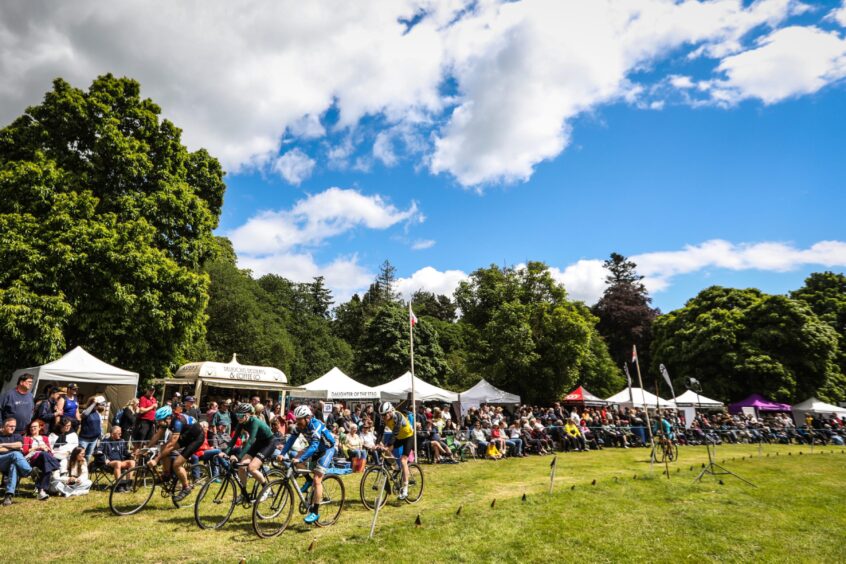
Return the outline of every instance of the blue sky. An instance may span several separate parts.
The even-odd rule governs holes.
[[[811,271],[846,269],[846,236],[842,218],[846,189],[846,8],[841,1],[741,0],[518,2],[409,0],[401,2],[318,2],[308,15],[281,1],[237,7],[225,2],[204,2],[202,11],[188,4],[128,2],[106,12],[97,2],[82,2],[70,8],[37,1],[0,9],[0,120],[6,123],[43,94],[53,77],[62,76],[81,88],[104,71],[138,78],[144,90],[181,129],[190,148],[207,147],[230,172],[219,233],[232,238],[242,266],[260,274],[271,271],[299,281],[323,274],[340,300],[366,288],[385,258],[395,264],[405,296],[417,289],[448,293],[475,268],[543,260],[574,297],[592,303],[602,290],[602,260],[615,251],[635,259],[658,307],[671,311],[712,283],[782,293],[799,287]]]

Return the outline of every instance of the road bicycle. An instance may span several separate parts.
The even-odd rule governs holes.
[[[382,454],[379,464],[369,465],[362,476],[360,484],[360,497],[363,505],[370,510],[374,509],[379,492],[383,490],[380,507],[386,503],[388,495],[392,493],[400,494],[402,486],[402,469],[398,459]],[[416,503],[423,496],[424,477],[422,468],[416,463],[408,463],[409,474],[408,495],[404,500],[408,503]]]
[[[299,469],[285,461],[283,475],[267,483],[253,506],[253,515],[252,522],[254,530],[259,537],[268,538],[278,536],[287,528],[292,517],[296,497],[299,501],[298,508],[300,514],[306,514],[313,503],[314,493],[313,470]],[[324,474],[322,478],[322,499],[317,503],[319,517],[315,524],[321,528],[337,523],[345,502],[345,487],[343,481],[335,474]],[[306,478],[301,486],[297,480],[301,477]]]
[[[135,467],[124,471],[116,481],[111,485],[109,497],[109,507],[113,514],[120,516],[126,516],[135,514],[142,510],[150,501],[158,487],[162,497],[170,497],[173,504],[177,508],[193,504],[190,494],[178,502],[173,497],[179,490],[179,480],[174,469],[169,476],[164,476],[157,467],[150,468],[147,463],[159,449],[153,447],[143,449],[139,452],[140,456]],[[192,494],[209,479],[210,473],[208,467],[203,463],[186,464],[186,470],[188,474],[189,485],[194,488]]]
[[[671,439],[662,434],[654,438],[654,445],[651,452],[651,460],[658,462],[673,462],[678,460],[678,445]]]
[[[227,523],[238,504],[248,510],[259,497],[262,484],[254,479],[250,488],[240,481],[237,469],[248,466],[249,462],[243,463],[228,463],[222,473],[206,481],[196,498],[194,505],[195,522],[202,529],[219,529]],[[282,474],[281,470],[275,467],[267,471],[263,465],[260,470],[264,477],[266,483]],[[247,483],[251,479],[248,474]]]

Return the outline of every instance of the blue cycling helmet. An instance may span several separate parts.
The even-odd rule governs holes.
[[[164,406],[156,410],[155,415],[155,421],[162,421],[167,418],[172,416],[172,408],[169,406]]]

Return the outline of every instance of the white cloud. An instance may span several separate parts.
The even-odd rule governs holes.
[[[582,259],[568,266],[563,270],[553,267],[549,268],[553,278],[564,285],[570,299],[579,300],[592,305],[598,300],[605,288],[605,279],[607,272],[603,266],[603,261],[594,259],[590,260]]]
[[[827,15],[825,19],[831,20],[835,21],[841,25],[841,26],[846,27],[846,0],[843,0],[841,7],[833,10]]]
[[[293,148],[274,161],[273,170],[289,183],[294,185],[298,185],[311,176],[313,170],[315,166],[316,162],[298,148]]]
[[[716,100],[731,104],[747,98],[758,98],[768,105],[788,98],[813,93],[827,85],[846,77],[846,40],[834,32],[826,32],[815,27],[790,26],[773,32],[760,40],[758,47],[724,58],[717,69],[727,77],[713,81],[708,85],[712,95]]]
[[[423,250],[431,248],[436,244],[436,240],[427,239],[429,240],[418,240],[414,242],[411,246],[412,250]]]
[[[398,223],[409,221],[422,221],[423,216],[418,211],[417,204],[413,202],[407,210],[401,210],[388,203],[380,195],[366,196],[355,190],[334,187],[299,201],[289,210],[273,211],[264,211],[251,218],[243,225],[228,233],[236,252],[251,255],[273,254],[300,246],[312,246],[360,226],[372,229],[386,229]]]
[[[408,301],[414,293],[419,290],[431,292],[437,294],[443,294],[451,297],[458,286],[460,282],[467,279],[467,274],[460,270],[449,270],[441,272],[430,266],[427,266],[416,271],[409,277],[403,278],[399,278],[396,283],[396,290]]]
[[[53,77],[60,76],[83,88],[97,75],[107,72],[139,78],[144,90],[181,129],[190,148],[207,147],[231,173],[248,167],[271,168],[284,145],[327,135],[320,118],[333,108],[339,117],[332,132],[350,132],[345,142],[327,149],[330,166],[368,170],[371,160],[353,156],[360,143],[373,138],[373,158],[391,166],[408,154],[425,161],[433,173],[449,173],[465,186],[527,180],[539,163],[557,156],[569,143],[571,119],[608,102],[635,99],[645,88],[631,83],[633,74],[673,56],[721,58],[725,82],[716,81],[711,90],[716,101],[736,100],[738,96],[759,97],[766,102],[813,91],[841,75],[835,36],[809,27],[780,36],[778,30],[750,51],[743,51],[753,34],[783,25],[787,18],[809,8],[796,0],[760,0],[750,3],[737,0],[680,1],[658,0],[543,0],[516,2],[458,0],[328,1],[304,6],[293,0],[177,2],[130,0],[105,6],[93,0],[59,3],[36,1],[3,4],[0,10],[0,123],[5,123],[42,97]],[[361,118],[375,115],[376,130],[371,136],[355,136]],[[773,85],[770,77],[786,72],[785,86]],[[411,28],[404,22],[417,14],[423,15]],[[831,16],[842,22],[844,8]],[[659,100],[639,107],[660,107]]]

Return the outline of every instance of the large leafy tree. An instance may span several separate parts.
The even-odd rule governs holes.
[[[643,276],[636,273],[636,264],[618,253],[612,253],[609,259],[604,262],[604,266],[609,273],[606,278],[606,287],[601,297],[591,310],[599,318],[598,329],[607,342],[611,358],[619,365],[632,359],[632,345],[638,346],[639,360],[643,366],[649,366],[649,352],[651,340],[651,327],[659,311],[651,307],[651,300],[642,282]]]
[[[583,304],[568,301],[564,287],[555,282],[547,266],[538,262],[531,262],[524,268],[516,269],[493,266],[473,272],[469,280],[461,283],[455,294],[457,303],[463,314],[461,322],[474,328],[465,334],[471,352],[469,363],[472,371],[483,376],[495,385],[520,394],[524,400],[546,402],[558,397],[580,383],[592,386],[600,393],[611,392],[623,385],[622,375],[609,359],[605,344],[595,328],[597,320]]]
[[[95,80],[88,91],[78,90],[59,78],[41,102],[0,131],[0,371],[49,361],[72,346],[82,345],[106,360],[148,375],[167,375],[181,359],[186,347],[202,334],[208,279],[200,269],[214,248],[212,230],[217,224],[224,192],[223,173],[218,161],[202,150],[191,153],[181,144],[179,128],[160,118],[157,104],[140,96],[140,85],[133,80],[106,75]]]
[[[704,393],[725,400],[736,400],[755,392],[786,402],[798,401],[827,388],[828,383],[842,376],[835,362],[837,350],[837,336],[833,329],[817,317],[805,303],[784,296],[768,295],[754,289],[739,290],[714,286],[702,291],[682,308],[659,317],[654,325],[653,363],[664,362],[679,385],[687,377],[695,377],[702,383]],[[823,393],[829,399],[835,399]]]

